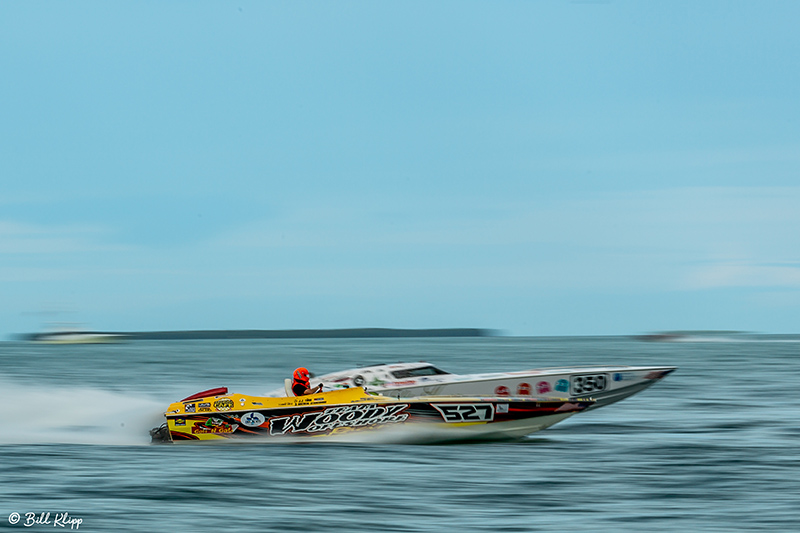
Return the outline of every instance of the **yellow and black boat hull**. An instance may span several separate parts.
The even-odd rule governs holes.
[[[370,395],[362,388],[351,388],[299,397],[257,397],[240,394],[228,394],[226,389],[206,391],[170,405],[166,413],[166,424],[150,432],[155,442],[206,442],[275,440],[283,437],[310,438],[362,435],[368,432],[391,432],[402,440],[403,434],[426,441],[514,439],[550,426],[592,405],[594,401],[590,399],[427,397],[400,399]]]

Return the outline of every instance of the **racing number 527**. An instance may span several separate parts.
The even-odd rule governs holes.
[[[489,421],[493,420],[493,409],[491,404],[481,404],[477,405],[467,404],[445,405],[440,404],[434,406],[442,415],[446,422],[468,422]]]

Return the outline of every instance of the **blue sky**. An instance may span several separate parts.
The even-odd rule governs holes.
[[[793,2],[59,2],[25,2],[0,4],[0,336],[39,330],[49,322],[70,322],[106,331],[194,329],[389,327],[486,327],[518,335],[623,334],[675,329],[725,329],[785,333],[800,332],[800,32],[800,4]]]

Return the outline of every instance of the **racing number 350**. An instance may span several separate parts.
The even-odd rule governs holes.
[[[441,414],[446,422],[468,422],[489,421],[493,420],[494,411],[492,404],[481,404],[477,405],[465,404],[439,404],[434,406]]]
[[[606,390],[607,380],[605,374],[599,374],[593,375],[572,376],[572,389],[574,394],[582,394]]]

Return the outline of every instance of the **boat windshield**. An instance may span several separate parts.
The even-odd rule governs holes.
[[[425,366],[416,368],[399,370],[391,372],[392,376],[397,379],[411,378],[414,377],[438,375],[449,374],[449,373],[433,366]]]

